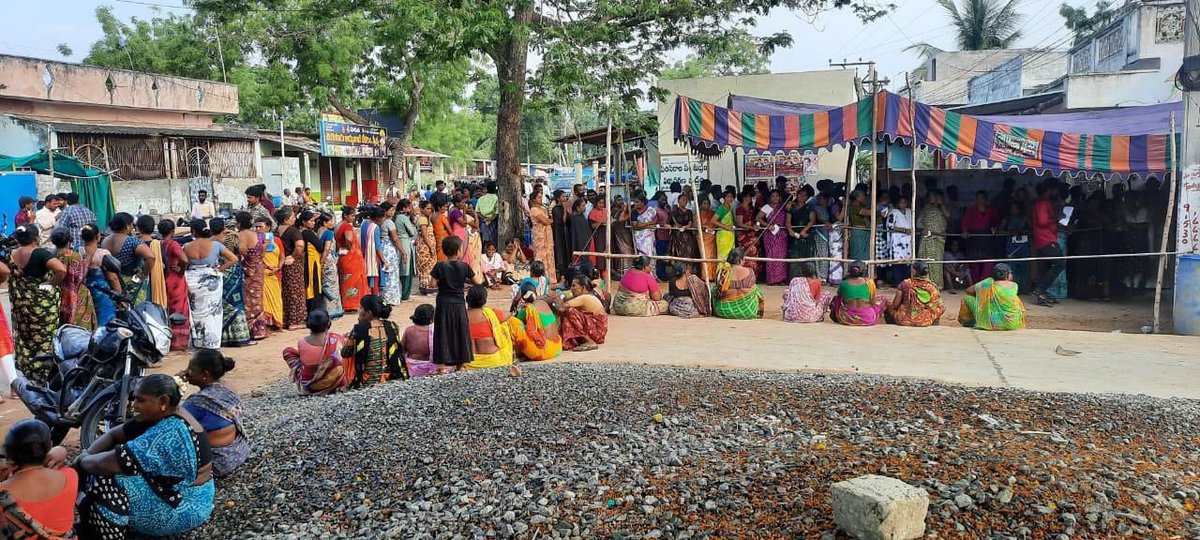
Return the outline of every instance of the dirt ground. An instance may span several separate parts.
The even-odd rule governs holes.
[[[1152,299],[1148,297],[1129,301],[1088,302],[1065,300],[1053,309],[1028,305],[1028,326],[1032,329],[1062,330],[1140,334],[1142,326],[1152,324]],[[724,354],[717,350],[710,359],[697,358],[697,350],[677,347],[679,342],[702,342],[710,340],[711,325],[698,325],[667,316],[635,320],[630,325],[623,321],[610,327],[609,343],[625,345],[626,340],[639,339],[638,356],[653,357],[662,362],[694,364],[696,360],[716,360]],[[251,346],[223,350],[238,362],[236,369],[225,377],[227,384],[243,394],[250,394],[262,386],[286,379],[288,374],[280,353],[286,347],[293,345],[306,331],[295,330],[276,334]],[[7,398],[0,406],[0,434],[15,422],[31,416],[18,400]],[[569,354],[565,358],[592,361],[638,361],[628,356],[630,347],[617,346],[576,357]],[[771,354],[786,355],[791,343],[759,340],[755,356],[763,360],[754,363],[763,368],[771,369]],[[781,318],[782,287],[763,287],[767,302],[765,318],[777,320]],[[419,303],[433,303],[433,297],[417,296],[413,301],[395,307],[391,318],[403,326]],[[189,354],[173,353],[153,372],[175,374],[186,366]],[[943,326],[959,326],[955,320],[962,294],[945,294],[947,312],[943,319]],[[346,333],[356,321],[352,314],[334,322],[334,331]],[[494,292],[490,304],[497,308],[508,309],[507,292]],[[1170,291],[1164,294],[1164,330],[1170,331]],[[890,298],[894,291],[882,288],[881,294]],[[646,336],[673,336],[670,340],[650,338]],[[831,331],[834,324],[826,322]]]

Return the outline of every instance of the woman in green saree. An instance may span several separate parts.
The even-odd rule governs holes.
[[[991,277],[968,288],[961,304],[958,319],[962,326],[985,330],[1015,330],[1025,328],[1025,308],[1018,295],[1018,285],[1013,280],[1013,274],[1008,264],[1000,263],[993,268]]]
[[[726,261],[718,265],[716,281],[713,292],[713,314],[717,317],[727,319],[746,320],[757,319],[763,317],[763,297],[760,289],[756,282],[755,270],[741,265],[746,255],[741,248],[733,248]]]

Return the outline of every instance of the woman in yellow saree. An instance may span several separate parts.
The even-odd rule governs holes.
[[[968,288],[960,306],[958,319],[962,326],[976,329],[1005,331],[1025,328],[1025,320],[1026,310],[1018,295],[1018,285],[1014,282],[1011,269],[1006,263],[998,263],[993,269],[991,277]]]
[[[501,321],[508,320],[507,314],[497,313],[495,309],[487,307],[488,289],[485,285],[474,285],[469,289],[466,297],[468,319],[473,348],[473,361],[465,364],[467,370],[512,366],[514,358],[514,347],[509,327]]]
[[[262,317],[266,319],[269,326],[277,329],[283,327],[283,305],[281,279],[280,275],[283,256],[283,248],[282,243],[271,230],[270,221],[264,218],[259,218],[255,224],[258,231],[264,235],[263,270],[264,274],[263,287],[263,312]]]
[[[560,324],[549,304],[537,297],[532,283],[524,283],[514,301],[512,311],[514,316],[508,318],[508,324],[514,346],[528,361],[550,360],[560,355],[562,351],[562,339],[560,333]]]
[[[734,230],[734,217],[736,206],[734,193],[727,191],[724,195],[722,202],[715,210],[715,225],[717,229],[716,236],[716,258],[725,260],[735,245],[736,237]]]

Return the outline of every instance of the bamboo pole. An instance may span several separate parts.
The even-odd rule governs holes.
[[[962,260],[955,263],[970,264],[974,263],[1025,262],[1057,260],[1078,260],[1111,259],[1137,257],[1158,257],[1193,253],[1189,251],[1170,251],[1165,253],[1161,252],[1104,254],[1092,255],[1068,255],[1053,257],[997,258]],[[829,261],[834,262],[853,262],[853,259],[829,257],[789,258],[746,257],[746,261],[796,263]],[[694,263],[707,262],[721,262],[717,259],[705,259],[655,255],[646,257],[652,260],[659,260]],[[910,259],[885,259],[864,261],[870,264],[878,264],[882,265],[907,263]],[[579,251],[574,251],[572,256],[604,256],[605,252]],[[612,258],[631,259],[637,258],[639,254],[613,254]],[[932,259],[919,258],[915,260],[927,262],[936,262]]]
[[[1169,154],[1172,164],[1169,175],[1169,187],[1168,206],[1165,216],[1163,232],[1161,236],[1160,250],[1162,254],[1159,258],[1155,291],[1153,322],[1153,333],[1158,334],[1161,330],[1161,303],[1163,283],[1166,266],[1167,255],[1167,245],[1171,228],[1174,221],[1174,215],[1176,200],[1178,164],[1175,146],[1175,115],[1173,111],[1170,116],[1170,137],[1168,141]]]
[[[611,193],[613,182],[611,181],[612,145],[612,122],[610,117],[608,124],[606,136],[606,164],[605,187],[604,186],[606,206],[605,210],[606,216],[605,241],[606,247],[605,251],[609,254],[605,258],[605,291],[611,291],[611,267],[612,237],[611,231],[612,223]]]
[[[918,159],[917,154],[916,123],[916,102],[913,96],[912,86],[909,82],[907,72],[906,75],[906,84],[909,89],[909,97],[911,114],[910,119],[913,130],[912,138],[912,142],[910,146],[911,158],[910,168],[911,178],[910,231],[911,242],[910,265],[915,264],[916,260],[917,244],[917,176],[916,171]]]
[[[871,155],[871,174],[870,197],[871,222],[869,242],[869,259],[872,261],[869,266],[868,273],[870,279],[876,279],[874,260],[877,254],[876,244],[878,213],[877,180],[878,170],[878,139],[873,132],[872,138]]]
[[[699,200],[698,185],[694,173],[692,154],[690,148],[687,157],[688,161],[689,185],[691,185],[693,190],[692,194],[693,202],[695,207],[694,214],[696,221],[698,235],[697,240],[699,247],[700,259],[707,259],[704,238],[704,225],[702,221],[699,206]],[[707,288],[710,281],[707,270],[702,262],[699,269],[705,282]]]

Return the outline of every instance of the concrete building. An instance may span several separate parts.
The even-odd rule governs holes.
[[[197,190],[206,189],[220,202],[242,203],[244,188],[259,182],[260,161],[255,130],[216,122],[220,118],[238,114],[238,91],[234,85],[14,56],[0,56],[0,73],[5,74],[0,89],[0,155],[26,155],[48,147],[72,155],[90,167],[110,171],[118,211],[167,214],[187,212]],[[48,179],[39,183],[39,192],[66,189]]]
[[[1066,52],[1043,49],[1031,49],[1001,64],[992,70],[972,77],[968,82],[968,104],[977,105],[1017,99],[1027,96],[1043,93],[1062,79],[1067,70],[1068,56]]]
[[[912,96],[920,102],[943,107],[950,107],[968,104],[971,80],[982,74],[987,73],[1028,53],[1035,52],[1030,49],[994,49],[978,51],[940,51],[927,58],[920,70],[925,72],[920,79],[912,83]],[[910,90],[905,86],[898,93],[907,96]],[[1010,71],[1016,66],[1009,66]]]
[[[659,80],[656,85],[669,91],[671,99],[658,104],[657,115],[658,126],[657,135],[660,154],[669,157],[687,155],[688,147],[674,142],[674,95],[682,95],[712,103],[724,105],[730,94],[744,96],[823,105],[840,106],[851,103],[859,99],[856,89],[856,79],[854,70],[835,69],[807,72],[670,80]],[[734,185],[744,178],[744,153],[740,151],[735,159],[733,152],[727,152],[708,161],[708,179],[716,184]],[[845,147],[819,153],[817,178],[845,179],[849,152]]]
[[[1069,72],[1064,86],[1066,107],[1070,109],[1090,109],[1162,103],[1181,99],[1181,93],[1175,88],[1174,77],[1182,63],[1184,27],[1186,20],[1184,2],[1177,0],[1134,0],[1119,8],[1112,22],[1069,50]]]

